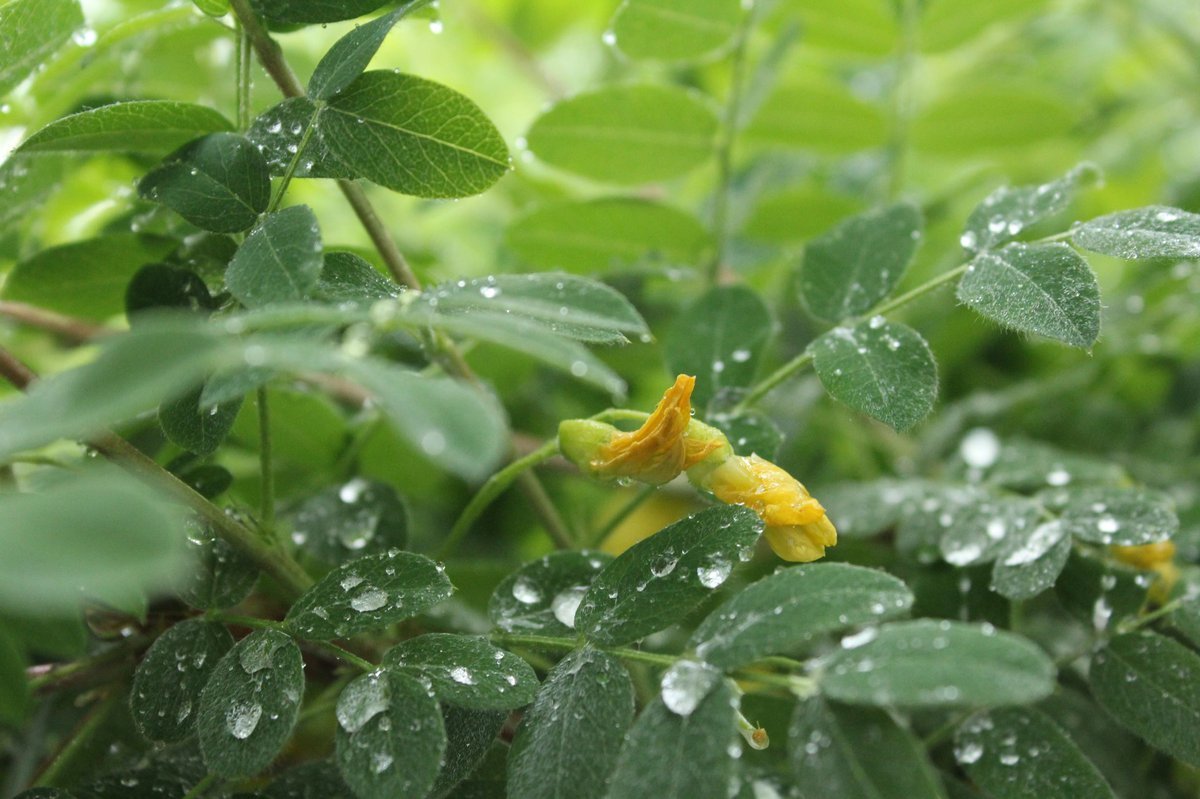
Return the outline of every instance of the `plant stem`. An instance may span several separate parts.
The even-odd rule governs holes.
[[[0,301],[0,315],[58,335],[75,344],[82,344],[102,335],[117,332],[108,328],[21,302],[7,301]]]
[[[29,667],[26,672],[30,690],[36,694],[48,694],[70,687],[87,687],[112,676],[113,668],[149,645],[153,639],[148,636],[140,635],[126,639],[104,651],[75,661],[48,666]]]
[[[891,127],[887,148],[889,164],[885,196],[891,201],[900,195],[905,179],[906,153],[908,145],[912,106],[911,99],[911,83],[913,68],[917,55],[917,26],[920,15],[916,0],[899,0],[900,26],[901,30],[900,47],[896,60],[896,74],[892,100]]]
[[[104,726],[116,708],[124,702],[123,692],[117,691],[105,697],[86,717],[66,739],[65,743],[43,770],[34,783],[34,787],[57,787],[65,774],[74,766],[77,759],[86,753],[87,747],[93,743],[93,738]]]
[[[866,318],[885,315],[922,296],[960,278],[968,269],[970,263],[964,263],[951,270],[939,275],[901,295],[880,304],[863,315]]]
[[[237,38],[237,57],[236,61],[237,77],[237,125],[239,131],[246,131],[250,125],[250,38],[241,24],[235,19]]]
[[[420,281],[386,229],[360,186],[350,180],[338,180],[337,185],[351,206],[385,264],[394,280],[400,285],[415,290],[421,290]]]
[[[256,392],[258,410],[260,467],[261,481],[260,514],[259,525],[268,538],[274,539],[275,514],[274,481],[272,458],[272,442],[268,393],[265,386],[260,386]]]
[[[317,111],[309,119],[296,149],[283,174],[267,207],[267,213],[277,210],[286,192],[303,156],[315,129],[319,111]]]
[[[370,672],[376,669],[377,665],[331,642],[319,641],[306,641],[305,643],[325,651],[333,655],[339,659],[356,667],[364,672]]]
[[[573,650],[579,647],[579,642],[571,639],[529,634],[494,633],[490,636],[494,642],[509,645],[524,645],[547,648],[563,651]],[[598,647],[599,649],[624,660],[671,667],[679,658],[678,656],[647,652],[623,647]]]
[[[639,490],[636,495],[632,498],[609,520],[585,542],[585,546],[595,546],[602,542],[649,498],[660,488],[654,485],[646,485]]]
[[[208,774],[203,778],[184,795],[183,799],[197,799],[205,793],[209,787],[211,787],[217,779],[217,775],[213,774]]]

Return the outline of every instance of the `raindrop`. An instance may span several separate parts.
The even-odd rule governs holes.
[[[531,605],[537,603],[542,600],[542,594],[534,584],[527,577],[519,576],[512,586],[512,593],[514,598],[523,604]]]
[[[565,626],[574,629],[577,610],[583,597],[587,590],[587,586],[574,586],[557,594],[551,601],[551,609],[556,619]]]
[[[245,740],[253,733],[262,715],[262,706],[256,703],[236,701],[227,709],[225,719],[227,728],[234,737],[240,740]]]
[[[688,660],[679,660],[664,673],[661,683],[661,693],[663,701],[668,709],[680,716],[689,716],[711,690],[721,675],[715,670],[699,662]]]
[[[383,607],[388,602],[388,594],[381,590],[371,588],[359,594],[352,599],[350,604],[353,609],[360,612],[367,612],[377,610]]]

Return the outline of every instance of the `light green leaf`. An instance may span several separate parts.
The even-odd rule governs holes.
[[[438,699],[461,707],[479,710],[511,710],[529,704],[537,692],[539,683],[533,669],[521,658],[493,646],[483,637],[440,633],[430,633],[409,639],[388,650],[383,661],[385,668],[405,672],[430,682]]]
[[[829,154],[850,153],[882,146],[887,138],[888,123],[884,111],[853,96],[847,88],[827,80],[811,80],[784,84],[768,96],[744,133],[748,139],[772,146],[808,150]]]
[[[1000,495],[986,497],[959,507],[948,507],[939,514],[938,523],[945,529],[939,540],[939,546],[943,559],[956,566],[966,566],[993,560],[1012,536],[1020,537],[1036,527],[1043,510],[1037,503],[1024,498]]]
[[[955,736],[955,757],[975,783],[996,799],[1039,799],[1050,795],[1067,799],[1115,799],[1115,794],[1096,767],[1052,720],[1033,708],[1002,708],[977,712],[960,726]]]
[[[788,749],[793,775],[802,796],[835,796],[841,799],[909,799],[913,797],[943,799],[946,795],[940,781],[921,744],[909,730],[898,725],[887,712],[876,709],[831,704],[819,697],[812,697],[798,702],[788,730]]]
[[[598,644],[613,645],[634,641],[673,624],[727,580],[735,564],[750,551],[762,531],[762,520],[751,510],[738,506],[721,506],[702,511],[670,526],[630,548],[605,567],[582,595],[575,614],[568,614],[564,608],[557,616]]]
[[[535,267],[581,273],[616,271],[638,266],[657,265],[695,267],[706,258],[712,247],[712,236],[692,214],[655,202],[631,198],[610,198],[597,200],[559,204],[540,208],[516,221],[506,232],[507,244],[524,260]]]
[[[40,65],[45,64],[74,31],[85,23],[78,0],[13,0],[0,7],[0,30],[5,34],[0,39],[0,96],[5,95]]]
[[[230,292],[244,305],[253,308],[270,304],[304,299],[317,286],[323,262],[320,231],[315,217],[309,207],[301,205],[287,208],[267,216],[251,231],[229,264],[226,274],[226,284]]]
[[[552,670],[518,729],[509,758],[508,769],[508,795],[525,799],[597,799],[601,797],[634,714],[634,689],[628,674],[613,656],[585,647],[571,653]]]
[[[885,55],[892,51],[898,41],[899,29],[893,7],[885,0],[842,0],[832,5],[825,0],[789,0],[788,5],[798,10],[804,27],[804,43],[817,48],[873,56]]]
[[[767,655],[784,654],[812,637],[862,624],[874,623],[905,614],[912,605],[913,596],[903,582],[881,571],[841,563],[826,563],[795,566],[781,570],[748,586],[715,610],[697,627],[689,642],[699,658],[726,669],[749,663]]]
[[[975,83],[957,93],[948,95],[930,105],[914,121],[912,131],[913,143],[920,150],[944,157],[971,156],[990,151],[1013,151],[1066,135],[1077,122],[1077,112],[1068,100],[1051,92],[1042,86]]]
[[[724,388],[745,388],[752,384],[758,366],[773,329],[773,323],[767,305],[754,290],[741,285],[715,287],[685,309],[676,319],[667,335],[664,347],[668,368],[672,373],[693,375],[697,378],[692,401],[695,407],[703,409]]]
[[[299,636],[314,640],[345,638],[360,632],[382,628],[421,613],[449,596],[453,589],[442,568],[428,558],[414,553],[393,550],[385,554],[365,556],[341,565],[328,573],[293,604],[285,619],[285,624]]]
[[[1134,488],[1108,488],[1093,487],[1068,490],[1061,511],[1062,524],[1070,534],[1084,540],[1103,544],[1138,545],[1170,539],[1179,530],[1179,521],[1168,496],[1157,491]]]
[[[357,175],[333,154],[325,143],[320,127],[315,125],[299,159],[295,157],[305,133],[317,114],[317,106],[308,97],[294,97],[286,99],[265,111],[254,119],[246,135],[262,153],[272,176],[284,175],[294,159],[298,162],[292,177],[307,178],[353,179]]]
[[[401,672],[385,668],[359,677],[344,689],[337,703],[336,758],[342,777],[360,799],[419,799],[425,796],[436,780],[446,745],[446,735],[441,712],[437,702],[417,679]]]
[[[242,601],[250,592],[257,581],[259,570],[256,564],[221,538],[215,535],[207,524],[191,517],[187,522],[187,541],[191,564],[189,576],[179,590],[180,597],[191,606],[205,610],[231,607]]]
[[[921,620],[883,624],[874,637],[864,641],[860,635],[844,641],[842,649],[831,655],[818,679],[823,693],[834,699],[854,704],[911,706],[917,707],[997,705],[1031,703],[1049,694],[1054,687],[1055,667],[1048,657],[1028,639],[992,628],[947,621]]]
[[[309,496],[295,509],[292,518],[292,538],[309,554],[328,564],[339,565],[363,555],[384,553],[393,548],[405,549],[408,538],[408,514],[401,498],[389,484],[357,477],[340,485],[324,489]]]
[[[364,15],[383,5],[386,0],[251,0],[250,5],[257,15],[272,22],[282,24],[310,24],[334,22],[356,18]]]
[[[884,422],[899,431],[904,431],[914,426],[928,414],[936,398],[938,385],[937,368],[928,345],[918,332],[905,325],[877,317],[852,327],[836,327],[810,344],[817,373],[828,394],[851,408]]]
[[[1089,678],[1093,694],[1101,706],[1116,720],[1155,747],[1193,766],[1200,766],[1200,740],[1194,732],[1200,728],[1200,684],[1195,677],[1200,671],[1200,656],[1174,640],[1149,632],[1137,632],[1115,637],[1093,658]]]
[[[614,17],[611,29],[616,46],[626,55],[635,59],[670,61],[686,61],[709,55],[730,41],[737,29],[744,12],[739,0],[624,0]]]
[[[605,796],[612,799],[641,796],[659,799],[726,799],[735,761],[729,753],[735,737],[736,700],[728,683],[723,679],[689,715],[680,715],[669,710],[661,699],[656,699],[645,708],[626,737]]]
[[[48,248],[18,263],[7,276],[3,288],[3,298],[27,303],[64,314],[94,321],[102,321],[123,311],[126,287],[135,273],[145,264],[160,260],[179,246],[176,240],[163,237],[126,233],[119,233]]]
[[[223,625],[196,619],[178,622],[156,640],[138,665],[130,691],[130,708],[134,722],[141,734],[150,741],[164,743],[182,741],[194,732],[201,692],[216,669],[220,660],[234,645],[233,639]]]
[[[233,130],[233,125],[224,117],[210,107],[166,100],[146,100],[113,103],[67,116],[49,124],[29,137],[17,150],[24,152],[49,152],[62,151],[85,152],[169,152],[198,137],[211,133]]]
[[[563,623],[559,618],[585,591],[603,567],[613,560],[612,556],[598,551],[582,550],[555,552],[525,565],[501,581],[492,594],[488,606],[488,614],[493,623],[506,632],[536,633],[555,636],[570,636],[574,628]]]
[[[62,179],[70,156],[45,154],[37,155],[15,154],[11,154],[0,166],[0,186],[4,187],[0,194],[0,231],[7,231],[12,227],[22,224],[32,217],[31,212],[40,207]]]
[[[215,133],[193,141],[173,153],[139,182],[138,189],[142,197],[166,205],[200,228],[221,233],[243,232],[253,226],[261,213],[266,210],[270,197],[270,178],[264,157],[248,139],[232,133]]]
[[[837,193],[822,185],[810,184],[792,187],[763,195],[750,213],[742,232],[747,238],[774,243],[789,244],[806,240],[829,229],[840,221],[862,210],[862,201],[855,197]]]
[[[269,766],[285,745],[298,718],[304,687],[303,663],[299,648],[290,637],[276,630],[258,630],[242,639],[221,659],[201,694],[197,724],[202,754],[210,772],[228,778],[249,777]]]
[[[221,445],[231,429],[242,405],[241,398],[220,405],[204,406],[200,401],[203,387],[199,387],[177,398],[159,406],[158,419],[164,433],[169,440],[183,448],[199,455],[210,455]]]
[[[1076,167],[1061,178],[1044,184],[1013,187],[1003,187],[992,192],[972,211],[966,223],[960,242],[964,249],[972,253],[993,249],[1012,240],[1028,227],[1063,211],[1074,201],[1077,189],[1099,178],[1100,173],[1096,166],[1085,163]]]
[[[956,0],[930,0],[921,7],[918,39],[922,51],[930,53],[941,52],[959,47],[968,42],[975,36],[1003,25],[1018,22],[1036,12],[1047,4],[1046,0],[991,0],[985,3],[963,3]]]
[[[1086,262],[1068,245],[1061,243],[1027,245],[1012,243],[995,252],[983,252],[972,261],[957,289],[958,299],[981,314],[1007,327],[1052,338],[1072,346],[1088,349],[1095,343],[1100,331],[1100,294],[1096,277]]]
[[[350,252],[325,252],[321,274],[314,294],[323,301],[334,304],[348,303],[371,304],[380,299],[394,299],[401,289],[364,259]]]
[[[827,233],[811,241],[805,249],[804,262],[798,281],[802,299],[815,316],[833,322],[868,311],[889,294],[900,281],[921,240],[923,221],[920,211],[913,205],[902,203],[861,214],[846,220]]]
[[[429,0],[409,0],[395,10],[372,21],[356,27],[336,42],[324,55],[311,76],[307,89],[307,95],[314,100],[327,100],[342,91],[364,71],[394,25],[407,14],[425,4]]]
[[[709,103],[695,95],[676,87],[643,85],[609,87],[578,95],[560,102],[536,120],[527,135],[528,146],[537,157],[550,165],[599,181],[621,184],[638,184],[675,177],[690,171],[710,158],[718,126],[718,120]]]
[[[181,577],[186,564],[182,519],[176,508],[133,478],[107,468],[99,473],[65,476],[54,485],[36,493],[8,494],[0,498],[0,548],[6,554],[0,560],[0,604],[28,615],[58,615],[75,611],[84,594],[125,597],[140,590],[155,591],[169,588]]]
[[[1054,520],[1017,532],[1009,537],[995,562],[992,573],[991,587],[1001,595],[1014,600],[1028,599],[1053,586],[1068,560],[1071,549],[1071,537],[1060,520]]]
[[[328,149],[355,174],[398,192],[428,198],[463,197],[480,193],[500,179],[510,167],[506,145],[493,124],[472,101],[452,89],[418,77],[386,71],[365,72],[330,101],[317,120]]]
[[[1075,226],[1072,230],[1072,240],[1076,245],[1094,252],[1132,260],[1143,258],[1174,258],[1179,259],[1200,257],[1200,215],[1165,206],[1151,206],[1144,208],[1118,212],[1097,218]]]

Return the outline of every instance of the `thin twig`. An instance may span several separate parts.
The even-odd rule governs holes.
[[[0,314],[17,321],[58,335],[75,344],[81,344],[106,334],[116,332],[102,325],[95,324],[24,303],[9,301],[0,301]]]

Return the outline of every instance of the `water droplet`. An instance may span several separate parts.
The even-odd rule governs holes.
[[[701,585],[707,588],[714,589],[723,584],[730,574],[733,566],[729,561],[718,559],[705,566],[697,567],[696,573]]]
[[[469,670],[461,666],[457,666],[450,669],[449,674],[450,678],[455,682],[462,685],[474,685],[475,681]]]
[[[976,742],[968,742],[956,748],[954,752],[956,760],[960,763],[969,765],[978,761],[981,757],[983,753],[983,746]]]
[[[965,463],[970,467],[984,469],[993,465],[999,456],[1001,446],[999,439],[994,432],[986,428],[975,428],[968,432],[964,437],[960,445],[960,455]]]
[[[551,609],[556,619],[565,626],[574,629],[576,613],[583,597],[587,590],[587,586],[574,586],[557,594],[551,601]]]
[[[388,602],[388,594],[382,590],[371,588],[359,594],[352,599],[350,604],[353,609],[360,612],[367,612],[377,610],[383,607]]]
[[[254,731],[262,714],[262,706],[256,703],[236,701],[227,709],[225,716],[226,727],[235,738],[242,740],[248,739]]]
[[[512,594],[515,599],[523,604],[531,605],[540,602],[543,598],[541,593],[535,585],[526,576],[519,576],[512,586]]]
[[[663,675],[661,683],[661,693],[663,701],[668,709],[680,716],[687,716],[691,714],[712,689],[721,676],[719,672],[704,664],[689,660],[680,660],[671,666]]]

